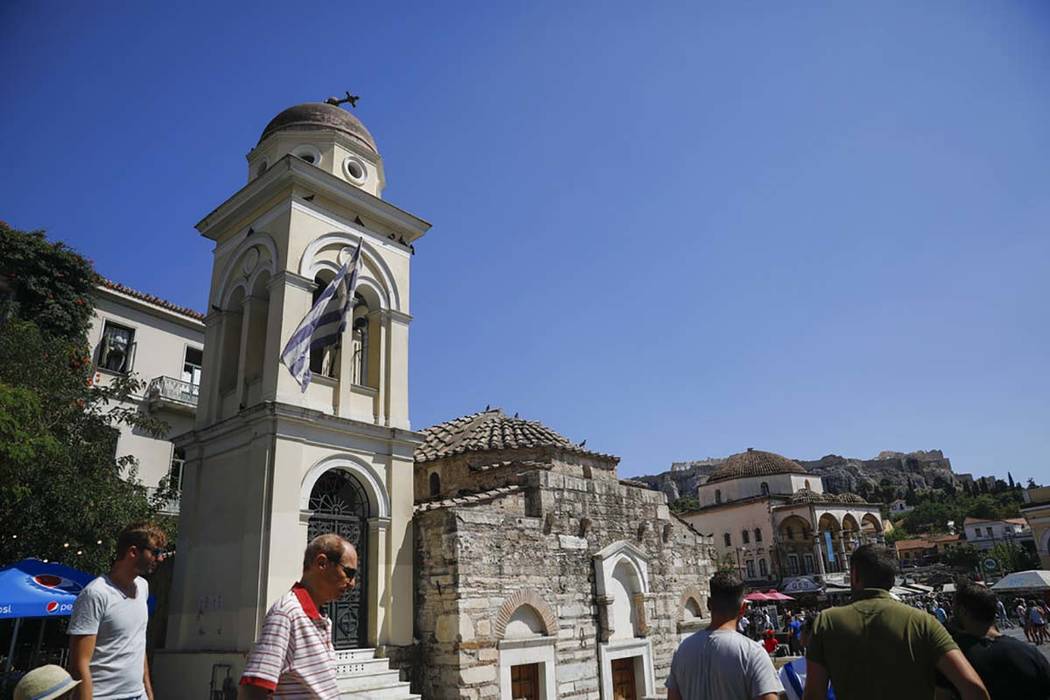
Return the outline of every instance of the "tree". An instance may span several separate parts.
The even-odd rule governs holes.
[[[1038,558],[1027,549],[1012,542],[1007,541],[998,543],[987,552],[986,558],[995,559],[1004,573],[1034,569],[1039,567]]]
[[[0,564],[31,556],[60,561],[95,573],[107,569],[118,530],[128,522],[155,517],[158,504],[150,503],[144,487],[137,482],[137,461],[131,456],[116,456],[116,440],[121,424],[156,435],[166,426],[138,411],[127,398],[142,387],[133,376],[117,376],[106,387],[92,384],[93,371],[85,335],[91,316],[91,301],[61,300],[47,291],[48,265],[54,263],[63,276],[61,283],[69,293],[87,292],[96,276],[87,262],[59,244],[50,245],[37,233],[25,234],[2,226],[0,244],[22,257],[0,323]],[[4,259],[0,279],[11,279],[8,260]]]
[[[943,557],[946,563],[958,569],[970,571],[979,565],[982,559],[982,553],[973,546],[968,544],[963,544],[946,550]]]
[[[1015,487],[1015,484],[1011,473],[1008,470],[1008,485],[1011,490]]]
[[[699,502],[696,497],[690,496],[684,496],[677,499],[670,504],[670,510],[677,513],[688,512],[699,510],[700,506]]]

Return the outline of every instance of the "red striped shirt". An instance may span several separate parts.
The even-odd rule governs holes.
[[[291,590],[274,603],[266,615],[260,635],[249,655],[240,683],[259,686],[272,691],[274,697],[294,699],[339,698],[339,691],[336,677],[334,649],[331,640],[331,621],[320,613],[305,588],[297,582]]]

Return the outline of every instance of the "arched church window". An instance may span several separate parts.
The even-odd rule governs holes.
[[[750,536],[748,530],[744,529],[741,534],[742,534],[742,538],[743,544],[749,544],[750,542]]]
[[[722,495],[720,490],[716,488],[715,495],[715,503],[719,505],[722,501]]]
[[[440,476],[436,471],[430,474],[429,479],[429,491],[431,498],[439,495],[441,491]]]
[[[768,496],[770,492],[769,486],[767,482],[762,482],[760,486],[761,495]]]

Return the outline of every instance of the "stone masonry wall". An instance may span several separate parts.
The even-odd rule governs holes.
[[[643,550],[648,558],[650,595],[645,605],[653,656],[656,689],[660,695],[679,636],[685,593],[690,592],[706,605],[707,581],[713,573],[710,542],[669,513],[663,494],[613,481],[582,479],[548,471],[525,473],[526,491],[486,503],[433,510],[416,515],[417,590],[416,631],[419,647],[414,679],[415,690],[431,700],[499,698],[498,621],[509,614],[507,598],[532,599],[556,628],[557,697],[598,700],[600,619],[596,595],[593,555],[610,544],[624,540]]]

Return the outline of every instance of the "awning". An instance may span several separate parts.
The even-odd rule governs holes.
[[[1030,570],[1028,571],[1016,572],[1008,575],[992,586],[991,590],[996,592],[1025,591],[1045,591],[1050,590],[1050,571],[1042,570]]]
[[[763,601],[769,601],[770,599],[764,594],[758,591],[747,594],[744,599],[748,601],[756,602]]]
[[[819,593],[823,590],[822,586],[813,579],[806,576],[798,576],[785,579],[781,586],[781,591],[790,594],[815,593]]]

